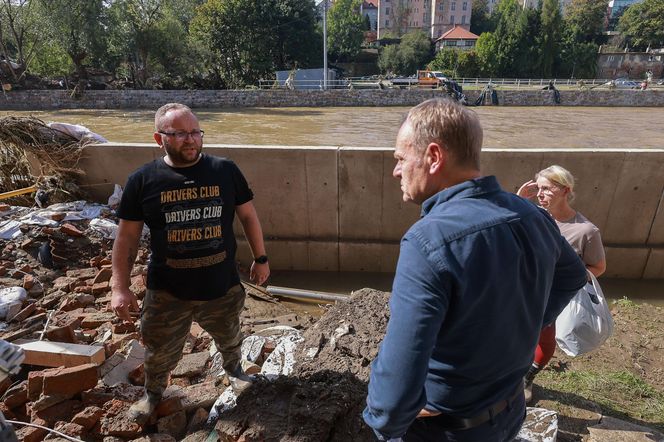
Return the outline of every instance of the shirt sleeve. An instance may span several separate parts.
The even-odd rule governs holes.
[[[247,203],[253,199],[254,195],[247,182],[244,176],[237,165],[232,161],[230,162],[234,186],[235,194],[235,205],[238,206]]]
[[[599,230],[594,225],[587,237],[586,242],[584,245],[582,260],[588,265],[594,265],[605,259],[605,253]]]
[[[548,325],[552,323],[569,302],[579,289],[580,289],[587,283],[587,272],[584,264],[573,248],[564,237],[560,236],[560,255],[554,270],[552,285],[543,320],[543,325]]]
[[[121,200],[117,212],[118,218],[133,221],[142,221],[145,219],[141,202],[142,186],[142,180],[140,174],[134,173],[129,177],[122,194]]]
[[[390,317],[384,339],[379,354],[372,365],[368,389],[367,406],[363,414],[364,421],[372,428],[380,439],[401,437],[406,431],[426,402],[425,384],[431,355],[447,310],[449,301],[447,293],[443,291],[438,272],[434,271],[416,241],[407,237],[402,242],[390,303]]]

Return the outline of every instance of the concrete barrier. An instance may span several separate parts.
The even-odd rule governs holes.
[[[230,146],[212,145],[204,147],[207,153],[233,159],[243,171],[256,195],[254,202],[261,218],[273,269],[393,272],[397,260],[401,236],[419,216],[419,207],[402,202],[398,181],[392,177],[394,162],[392,148],[258,146]],[[486,148],[482,157],[482,173],[496,175],[506,191],[515,191],[536,172],[554,163],[570,169],[577,179],[577,195],[574,205],[600,228],[606,248],[608,265],[606,277],[664,279],[664,175],[660,172],[664,159],[664,149],[498,149]],[[86,174],[83,184],[94,200],[105,201],[112,192],[114,183],[124,184],[130,172],[144,163],[160,156],[161,152],[150,144],[113,144],[86,147],[81,165]],[[241,233],[239,259],[246,260],[251,256]],[[238,224],[235,232],[242,232]]]

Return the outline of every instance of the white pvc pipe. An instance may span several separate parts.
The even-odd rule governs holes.
[[[282,297],[289,297],[312,300],[331,302],[343,301],[348,300],[348,296],[337,294],[324,292],[304,290],[284,287],[272,286],[268,286],[266,290],[271,295]]]

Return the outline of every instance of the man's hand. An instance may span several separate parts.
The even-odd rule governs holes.
[[[424,408],[417,414],[416,418],[423,418],[436,416],[441,414],[441,412],[437,411],[428,410]]]
[[[132,321],[130,312],[139,312],[138,301],[136,295],[128,289],[112,289],[111,308],[118,318],[127,321]]]
[[[269,263],[260,264],[253,262],[251,266],[250,273],[250,277],[251,281],[258,285],[263,284],[268,278],[270,274]]]
[[[529,180],[521,186],[517,192],[517,195],[527,199],[533,198],[537,195],[538,189],[537,183],[533,180]]]

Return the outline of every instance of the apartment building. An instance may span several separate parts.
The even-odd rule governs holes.
[[[470,30],[470,23],[472,4],[472,0],[378,0],[378,39],[389,35],[400,36],[415,30],[421,30],[425,32],[433,39],[437,39],[457,25],[467,30]]]

